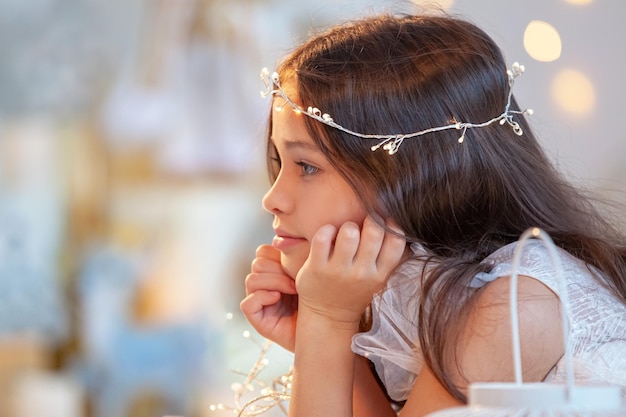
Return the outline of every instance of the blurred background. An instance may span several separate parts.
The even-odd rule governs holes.
[[[615,0],[533,0],[517,1],[465,0],[430,2],[355,0],[0,0],[0,415],[7,417],[146,417],[172,415],[195,417],[227,415],[216,404],[232,405],[232,386],[246,374],[258,357],[262,338],[242,336],[248,328],[239,311],[244,279],[256,246],[271,239],[271,218],[261,210],[260,200],[269,184],[264,170],[263,135],[269,103],[261,99],[260,67],[271,67],[309,34],[336,22],[383,11],[412,12],[435,5],[475,22],[500,44],[510,62],[518,61],[526,66],[526,74],[517,81],[515,94],[521,106],[535,109],[531,121],[554,162],[575,182],[607,198],[626,204],[626,132],[621,126],[625,107],[626,29],[623,23],[626,3]],[[276,347],[265,359],[271,359],[268,377],[288,370],[290,355]]]

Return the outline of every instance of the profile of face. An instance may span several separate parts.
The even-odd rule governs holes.
[[[279,171],[275,181],[263,199],[263,207],[274,216],[273,225],[275,236],[272,243],[281,253],[281,263],[286,273],[294,279],[308,257],[312,238],[317,230],[323,225],[330,224],[338,228],[346,222],[351,221],[361,225],[365,217],[365,212],[355,193],[348,183],[330,163],[309,134],[302,119],[306,116],[298,114],[288,105],[281,108],[283,98],[277,97],[273,102],[271,140],[276,152],[275,156]]]

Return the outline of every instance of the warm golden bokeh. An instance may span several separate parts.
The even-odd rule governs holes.
[[[587,5],[593,3],[594,0],[565,0],[565,2],[570,4],[577,5]]]
[[[550,24],[544,21],[534,20],[528,24],[525,31],[523,40],[525,49],[532,58],[538,61],[545,62],[549,62],[557,60],[561,56],[562,45],[561,38],[557,30]]]
[[[453,0],[412,0],[414,4],[415,4],[421,7],[426,6],[432,6],[434,5],[444,10],[448,10],[452,8],[456,2]]]
[[[596,95],[594,85],[586,75],[578,71],[570,69],[565,69],[558,73],[553,82],[552,87],[552,95],[561,108],[570,113],[577,115],[587,115],[595,109]]]

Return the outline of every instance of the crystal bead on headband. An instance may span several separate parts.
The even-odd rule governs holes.
[[[463,122],[454,122],[447,125],[429,128],[415,132],[409,133],[385,134],[366,134],[353,131],[335,122],[329,113],[323,113],[319,108],[310,106],[305,110],[292,100],[288,96],[281,86],[278,73],[274,72],[270,75],[268,68],[263,68],[260,75],[267,89],[261,92],[262,97],[273,95],[278,95],[298,113],[301,113],[324,124],[353,136],[365,139],[376,139],[380,141],[370,149],[374,152],[381,147],[391,155],[396,153],[405,139],[410,139],[430,133],[453,129],[462,131],[457,142],[462,143],[465,138],[465,134],[468,129],[485,127],[498,121],[502,125],[508,123],[516,134],[520,136],[524,133],[518,122],[512,119],[515,114],[533,115],[532,108],[520,111],[510,109],[514,80],[524,72],[524,66],[515,62],[507,72],[509,83],[509,91],[506,104],[503,113],[491,119],[481,123]]]

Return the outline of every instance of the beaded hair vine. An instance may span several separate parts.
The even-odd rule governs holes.
[[[391,155],[396,153],[404,140],[421,136],[430,133],[452,129],[460,130],[461,134],[457,141],[460,143],[464,142],[466,130],[473,128],[482,128],[499,121],[500,125],[508,123],[516,134],[521,136],[523,132],[518,122],[513,120],[513,115],[517,114],[532,115],[532,108],[520,111],[510,109],[514,80],[524,72],[524,66],[515,62],[507,72],[509,84],[509,91],[506,104],[503,113],[487,121],[480,123],[462,122],[454,121],[450,124],[426,129],[410,133],[386,134],[366,134],[353,131],[335,122],[328,113],[324,113],[316,107],[310,106],[305,110],[292,100],[288,96],[281,86],[277,71],[270,74],[268,68],[262,68],[261,77],[267,89],[261,92],[262,97],[278,95],[299,114],[303,114],[324,124],[356,137],[364,139],[376,139],[380,142],[370,148],[373,152],[381,147]],[[280,111],[284,105],[275,107]]]

